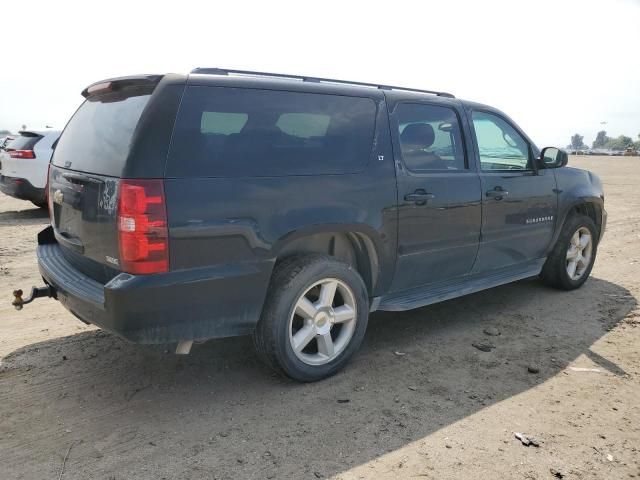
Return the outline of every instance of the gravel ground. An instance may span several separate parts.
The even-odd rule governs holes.
[[[46,214],[29,204],[0,195],[0,293],[5,297],[0,306],[0,473],[2,479],[60,478],[69,479],[99,479],[392,478],[470,479],[474,478],[591,479],[640,477],[640,311],[637,306],[640,284],[640,158],[572,158],[569,163],[594,170],[604,180],[609,223],[592,277],[582,289],[568,293],[547,289],[536,280],[527,280],[410,312],[373,314],[361,352],[343,372],[325,381],[304,386],[273,375],[254,355],[249,338],[222,339],[195,346],[191,355],[181,358],[167,352],[168,346],[137,346],[81,323],[53,300],[38,300],[18,313],[10,307],[11,289],[40,284],[34,253],[36,233],[47,223]],[[540,446],[523,446],[513,432],[534,437]],[[482,352],[471,344],[491,342],[496,348]]]

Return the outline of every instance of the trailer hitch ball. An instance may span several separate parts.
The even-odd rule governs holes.
[[[13,299],[12,304],[15,308],[15,309],[19,311],[23,308],[23,304],[24,302],[22,298],[23,293],[24,292],[20,289],[13,291],[14,301]]]
[[[14,300],[13,298],[12,305],[18,310],[22,310],[23,306],[29,303],[38,298],[48,297],[52,297],[55,295],[54,292],[50,286],[47,285],[43,287],[32,287],[30,294],[26,299],[22,299],[23,291],[20,289],[13,291]]]

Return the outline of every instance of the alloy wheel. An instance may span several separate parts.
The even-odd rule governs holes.
[[[580,227],[574,234],[571,239],[566,255],[566,268],[569,278],[574,281],[579,280],[587,270],[590,264],[593,250],[593,241],[591,233],[586,227]]]
[[[309,365],[322,365],[330,362],[341,354],[347,347],[354,333],[357,319],[357,310],[355,297],[350,287],[340,280],[333,278],[326,278],[315,283],[304,292],[298,299],[289,320],[289,336],[290,344],[297,358]]]

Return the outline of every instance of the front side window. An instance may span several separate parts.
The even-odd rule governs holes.
[[[412,171],[453,170],[465,170],[465,157],[460,128],[457,116],[453,109],[441,106],[422,104],[400,104],[397,109],[398,127],[402,157],[406,167]]]
[[[531,170],[531,157],[528,143],[512,126],[499,116],[485,112],[474,111],[472,117],[480,157],[481,169],[485,171],[498,170]]]

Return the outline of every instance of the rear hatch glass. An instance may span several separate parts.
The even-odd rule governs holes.
[[[85,101],[67,125],[57,145],[53,160],[54,165],[73,170],[117,177],[121,175],[126,162],[135,128],[152,93],[148,90],[147,93],[133,96],[123,96],[114,98],[91,97]]]
[[[33,148],[43,136],[35,133],[27,132],[23,132],[20,136],[16,138],[7,145],[7,150],[33,150]]]
[[[49,199],[55,236],[68,260],[79,270],[99,281],[106,282],[120,270],[117,224],[117,205],[119,181],[131,149],[135,130],[151,96],[154,87],[122,89],[116,94],[89,97],[80,107],[67,125],[59,140],[53,156],[49,177]]]

